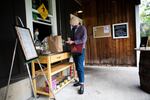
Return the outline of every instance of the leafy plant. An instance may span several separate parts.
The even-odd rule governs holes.
[[[140,0],[142,1],[140,7],[140,19],[141,23],[140,28],[141,36],[150,36],[150,0]]]

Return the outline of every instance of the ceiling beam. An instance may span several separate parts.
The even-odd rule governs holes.
[[[82,6],[82,1],[80,0],[73,0],[76,2],[81,6]]]

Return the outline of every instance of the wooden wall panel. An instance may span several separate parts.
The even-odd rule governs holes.
[[[135,44],[135,35],[136,37],[135,28],[135,11],[134,13],[135,7],[135,2],[132,0],[84,0],[83,4],[84,8],[84,21],[88,31],[88,37],[86,53],[86,62],[87,64],[106,65],[128,65],[132,66],[135,65],[136,62],[135,57],[135,50],[134,52]],[[98,38],[93,38],[93,29],[92,31],[93,26],[106,25],[111,25],[117,23],[122,23],[124,22],[128,22],[129,30],[129,38],[119,39],[113,39],[112,37]]]
[[[91,6],[96,6],[96,2],[90,2],[92,3],[86,2],[85,4],[85,8],[91,7],[87,10],[89,11],[85,10],[85,13],[87,17],[84,18],[84,20],[86,24],[86,26],[88,30],[88,34],[87,45],[88,43],[87,48],[94,48],[92,49],[87,49],[86,52],[86,62],[90,64],[99,63],[97,62],[98,60],[97,50],[96,47],[97,49],[96,41],[97,40],[93,39],[93,31],[92,33],[93,29],[92,29],[95,24],[97,23],[97,19],[96,8]],[[89,23],[86,23],[87,22]]]

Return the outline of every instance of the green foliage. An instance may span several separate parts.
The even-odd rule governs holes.
[[[141,31],[141,36],[150,36],[150,0],[142,0],[142,2],[140,6],[140,16],[141,24],[140,31],[141,29],[140,33]]]

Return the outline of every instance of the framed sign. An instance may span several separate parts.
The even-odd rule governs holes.
[[[93,36],[94,38],[98,38],[111,37],[111,30],[110,25],[105,25],[103,26],[97,26],[93,27]]]
[[[149,47],[150,46],[149,42],[150,43],[149,39],[150,41],[150,38],[147,36],[143,37],[141,37],[141,40],[140,47],[144,47],[148,46],[149,43]]]
[[[121,38],[128,38],[129,37],[128,30],[128,23],[117,23],[119,24],[114,24],[112,25],[113,33],[113,37],[114,39]]]
[[[38,57],[38,55],[34,45],[33,40],[31,36],[31,33],[29,28],[19,27],[21,26],[15,26],[16,32],[19,39],[19,41],[21,45],[25,58],[26,62],[30,61]]]

